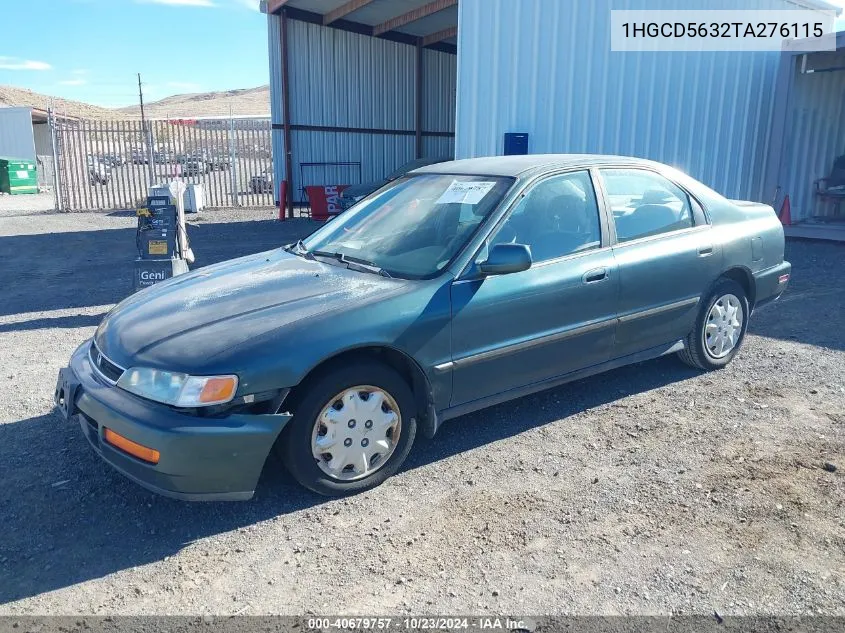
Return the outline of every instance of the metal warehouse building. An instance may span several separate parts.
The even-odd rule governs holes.
[[[458,158],[502,154],[505,132],[528,133],[530,153],[604,153],[646,157],[676,166],[730,197],[765,202],[779,207],[788,194],[793,223],[844,213],[830,198],[817,194],[815,181],[830,174],[835,158],[845,153],[845,33],[837,41],[837,52],[802,54],[787,52],[611,52],[610,9],[834,9],[822,0],[711,0],[706,3],[683,0],[269,0],[263,5],[268,18],[275,179],[291,181],[294,198],[304,185],[349,183],[378,179],[409,159],[453,154]],[[790,228],[813,236],[845,235],[834,221]]]

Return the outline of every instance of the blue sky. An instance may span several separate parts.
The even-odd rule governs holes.
[[[110,107],[137,104],[137,72],[143,73],[145,100],[153,101],[172,94],[254,87],[268,82],[266,19],[258,10],[258,0],[48,0],[42,3],[31,0],[2,0],[3,25],[0,40],[0,82],[49,94]]]

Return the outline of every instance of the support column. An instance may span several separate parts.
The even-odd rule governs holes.
[[[415,152],[416,158],[423,158],[422,128],[423,120],[423,53],[422,38],[418,38],[416,46],[416,69],[415,78],[416,82],[415,101]]]
[[[288,42],[288,26],[287,9],[283,9],[281,13],[282,83],[283,115],[285,158],[285,177],[288,183],[286,190],[286,204],[288,217],[293,219],[293,183],[292,160],[291,127],[289,77]],[[273,186],[278,186],[282,183],[277,183]]]

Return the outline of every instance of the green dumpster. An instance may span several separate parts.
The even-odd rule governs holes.
[[[35,162],[31,160],[0,157],[0,192],[4,192],[10,194],[33,194],[38,192],[37,175]]]

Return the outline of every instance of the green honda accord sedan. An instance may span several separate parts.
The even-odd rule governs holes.
[[[134,481],[161,494],[189,500],[251,498],[270,451],[275,451],[299,483],[327,496],[357,492],[382,483],[401,467],[419,432],[431,437],[445,420],[622,365],[676,352],[685,363],[706,371],[726,366],[740,349],[752,311],[785,291],[791,267],[784,259],[784,232],[771,206],[727,199],[695,180],[664,165],[633,158],[584,155],[533,155],[444,162],[419,169],[382,187],[299,243],[200,269],[139,292],[117,305],[59,373],[55,399],[64,416],[75,419],[101,458]]]

